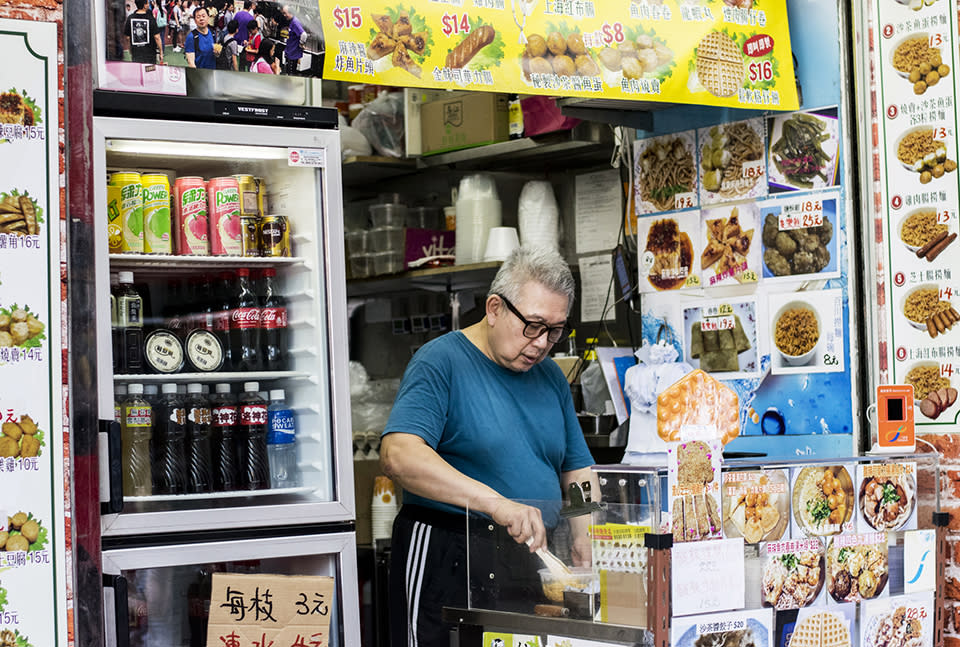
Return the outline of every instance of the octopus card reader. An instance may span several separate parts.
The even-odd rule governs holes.
[[[877,428],[878,434],[876,451],[882,452],[907,453],[915,451],[914,402],[914,389],[912,385],[878,385],[877,390]]]

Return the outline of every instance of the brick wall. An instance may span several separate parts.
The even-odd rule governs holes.
[[[950,515],[948,530],[950,537],[948,541],[949,556],[945,571],[946,577],[942,584],[945,598],[945,615],[946,621],[944,647],[960,647],[960,434],[927,434],[918,437],[934,447],[940,456],[940,510]],[[918,491],[922,495],[918,501],[921,518],[928,519],[934,508],[934,484],[931,476],[922,474],[918,480]],[[918,451],[931,451],[922,444],[918,443]]]

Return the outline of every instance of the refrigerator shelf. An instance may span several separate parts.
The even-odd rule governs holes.
[[[219,382],[264,381],[287,379],[306,379],[311,377],[311,373],[292,371],[266,371],[262,372],[215,372],[207,373],[191,372],[168,374],[114,374],[114,381],[130,383],[186,382]]]
[[[136,496],[123,496],[124,503],[140,503],[209,500],[218,499],[242,499],[256,497],[303,494],[309,494],[315,491],[316,487],[304,486],[297,487],[257,490],[247,490],[206,493]]]
[[[305,263],[305,257],[252,257],[230,256],[191,256],[140,254],[109,254],[109,259],[112,270],[125,269],[148,271],[152,270],[166,272],[182,270],[224,269],[246,267],[264,267],[291,266]]]

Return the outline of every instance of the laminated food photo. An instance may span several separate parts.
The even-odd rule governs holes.
[[[727,201],[765,196],[767,192],[764,119],[756,119],[712,126],[697,131],[698,151],[698,165],[701,204],[712,204]]]
[[[851,474],[852,468],[842,465],[820,466],[794,468],[793,484],[791,500],[794,523],[792,532],[794,537],[813,536],[831,536],[853,530],[854,495]]]
[[[862,604],[860,615],[861,647],[920,647],[933,644],[935,616],[934,601],[934,592],[924,594],[902,595],[880,600],[869,600]]]
[[[825,577],[825,565],[823,544],[817,539],[795,542],[799,545],[796,550],[782,550],[778,544],[767,544],[761,548],[761,554],[766,556],[763,566],[763,573],[761,582],[762,604],[780,610],[796,609],[813,604],[822,598],[821,593],[823,589]]]
[[[699,541],[722,538],[722,520],[719,503],[722,456],[722,445],[716,442],[695,441],[676,443],[668,449],[668,479],[671,486],[670,514],[673,542]]]
[[[31,513],[20,510],[7,518],[6,530],[0,531],[0,551],[9,552],[30,552],[44,549],[48,544],[47,528]]]
[[[829,372],[842,370],[844,365],[842,357],[843,337],[839,322],[842,309],[842,293],[838,290],[818,290],[768,294],[769,333],[771,341],[771,369],[774,374]]]
[[[832,609],[828,611],[821,608],[814,608],[803,610],[799,613],[790,640],[789,647],[852,647],[853,643],[852,635],[850,630],[851,626],[856,626],[855,605],[852,609],[853,618],[848,617],[844,612],[850,605],[845,607]]]
[[[430,56],[433,43],[432,30],[427,26],[426,21],[413,7],[398,6],[384,8],[384,13],[372,13],[371,17],[375,28],[370,28],[367,49],[367,57],[373,61],[375,70],[379,72],[384,72],[395,67],[405,70],[418,79],[423,76],[422,63]]]
[[[786,536],[790,519],[789,482],[786,470],[750,471],[724,472],[723,479],[722,500],[724,536],[730,538],[742,536],[746,544],[754,544],[764,541],[776,541]]]
[[[677,290],[684,287],[695,287],[700,285],[695,259],[695,249],[698,245],[700,224],[698,211],[671,214],[665,217],[651,216],[638,219],[638,240],[642,246],[638,263],[641,277],[640,289],[645,292]]]
[[[769,193],[826,188],[836,185],[839,171],[839,124],[837,116],[837,107],[768,117],[767,124],[769,134],[767,156]]]
[[[756,242],[760,211],[756,203],[743,203],[733,206],[717,206],[701,211],[701,245],[698,265],[703,287],[756,283],[759,277],[760,247]]]
[[[885,592],[889,576],[887,541],[885,533],[877,533],[876,543],[856,543],[864,536],[846,535],[833,538],[827,551],[827,589],[835,602],[857,602],[878,597]]]
[[[747,611],[736,611],[704,615],[678,617],[672,618],[670,646],[675,647],[774,647],[773,632],[775,622],[770,609],[755,609]]]
[[[861,530],[890,531],[917,529],[916,503],[917,499],[916,463],[889,463],[891,464],[859,465],[857,471],[858,478],[857,503]]]
[[[685,359],[693,366],[724,380],[755,376],[759,371],[756,300],[743,300],[701,305],[683,308],[685,339]]]
[[[31,197],[27,191],[21,192],[15,189],[5,192],[0,192],[0,234],[35,235],[40,233],[40,227],[44,222],[43,210],[38,204],[35,198]]]
[[[802,198],[770,200],[760,207],[763,279],[787,277],[790,281],[801,277],[832,278],[839,276],[839,260],[838,256],[839,238],[837,208],[838,199],[835,193],[827,195],[816,195]],[[803,210],[804,205],[820,203],[819,213]],[[802,226],[812,222],[820,222],[809,226]]]
[[[696,164],[695,130],[639,140],[635,144],[635,202],[638,215],[668,211],[680,208],[696,207],[698,203],[698,178]]]
[[[0,428],[0,458],[26,458],[39,457],[42,453],[42,449],[45,445],[44,431],[38,428],[37,424],[31,416],[27,414],[16,415],[11,408]]]

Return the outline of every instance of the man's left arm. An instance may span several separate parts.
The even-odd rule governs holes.
[[[570,518],[572,540],[571,553],[574,566],[591,566],[591,539],[589,531],[592,515],[586,514]],[[600,501],[600,492],[599,481],[594,470],[589,466],[584,468],[563,472],[561,476],[561,482],[565,495],[572,483],[582,484],[586,482],[590,482],[591,500]]]

